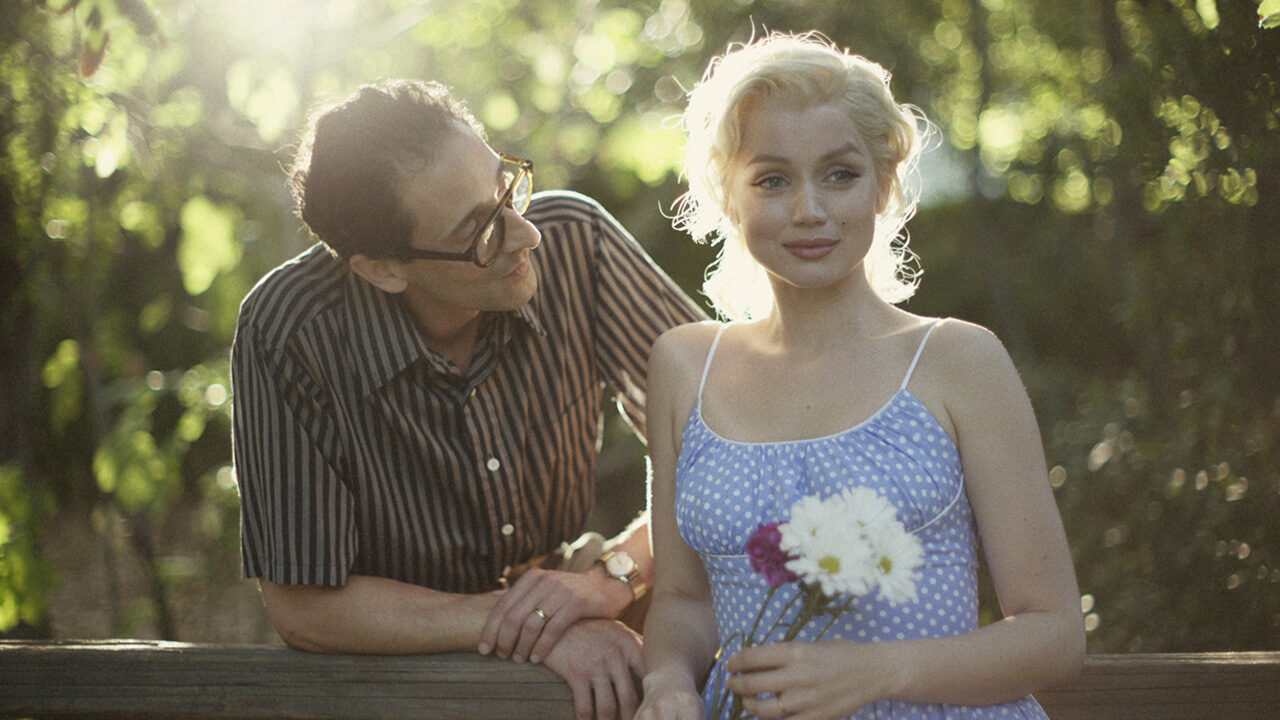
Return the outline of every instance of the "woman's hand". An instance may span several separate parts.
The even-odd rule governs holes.
[[[703,701],[692,681],[661,673],[646,675],[644,682],[644,699],[636,714],[636,720],[705,720]]]
[[[727,681],[727,687],[740,697],[745,712],[763,719],[778,718],[809,720],[847,717],[868,703],[892,696],[897,666],[885,657],[883,643],[861,643],[843,640],[828,640],[816,642],[785,642],[750,648],[734,655],[728,660],[727,669],[731,674]]]

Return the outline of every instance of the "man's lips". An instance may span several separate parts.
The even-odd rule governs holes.
[[[501,277],[508,278],[520,276],[527,272],[531,267],[529,256],[526,256],[509,270],[501,275]]]
[[[832,238],[804,238],[784,243],[783,247],[793,255],[801,259],[814,260],[824,257],[834,249],[839,241]]]

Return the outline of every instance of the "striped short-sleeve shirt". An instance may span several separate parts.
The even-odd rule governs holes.
[[[667,329],[705,316],[605,210],[585,196],[561,192],[538,194],[526,215],[543,236],[531,259],[540,283],[532,301],[517,311],[486,316],[470,368],[464,373],[424,346],[410,316],[397,297],[377,290],[318,245],[264,276],[243,302],[232,353],[234,460],[242,505],[243,572],[281,584],[343,585],[350,574],[381,576],[455,593],[493,590],[504,569],[553,550],[582,532],[593,502],[593,478],[606,390],[617,395],[621,410],[643,432],[646,365],[653,340]]]

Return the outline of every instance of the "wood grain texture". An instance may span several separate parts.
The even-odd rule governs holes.
[[[325,719],[468,718],[572,718],[572,701],[567,687],[547,668],[466,654],[426,656],[316,655],[273,646],[223,646],[122,640],[85,642],[0,642],[0,718],[135,718],[139,720],[265,718]],[[1090,656],[1079,678],[1036,694],[1053,720],[1146,720],[1150,719],[1273,720],[1280,717],[1280,652]]]
[[[1146,720],[1150,719],[1205,720],[1274,720],[1280,717],[1280,652],[1240,652],[1242,653],[1098,655],[1088,657],[1082,674],[1073,681],[1035,694],[1053,720]]]

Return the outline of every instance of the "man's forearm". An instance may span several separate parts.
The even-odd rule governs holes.
[[[260,582],[267,611],[282,639],[292,647],[313,652],[342,653],[405,654],[474,651],[486,618],[498,598],[496,594],[465,595],[440,592],[386,578],[352,575],[345,586],[335,587],[278,585],[265,580]]]

